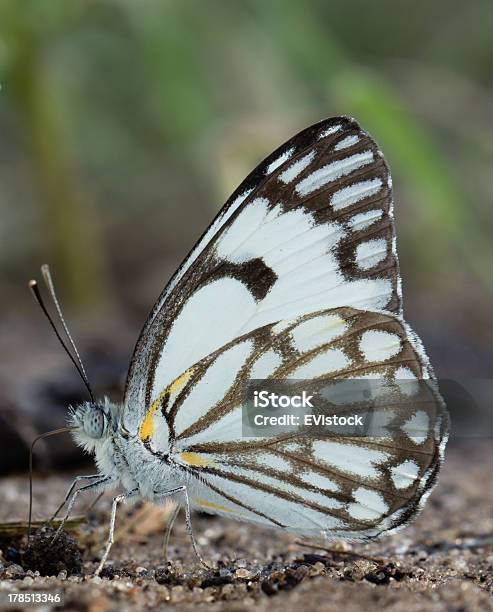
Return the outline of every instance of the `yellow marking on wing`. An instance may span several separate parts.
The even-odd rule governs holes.
[[[196,505],[213,510],[221,511],[226,512],[233,512],[233,510],[224,506],[215,503],[204,499],[199,498],[195,498],[194,501]]]
[[[140,440],[145,441],[154,435],[155,429],[154,416],[159,406],[159,400],[162,398],[158,398],[151,406],[144,419],[141,425],[140,430]]]
[[[206,458],[198,453],[190,452],[181,452],[180,455],[181,460],[185,463],[191,466],[196,467],[211,467],[215,465],[214,462]]]
[[[177,392],[187,384],[191,377],[195,369],[196,368],[190,368],[172,382],[166,390],[167,392],[169,389],[169,393],[172,394]]]
[[[190,379],[195,368],[191,368],[174,380],[165,390],[161,392],[157,399],[153,402],[146,415],[140,427],[139,436],[142,441],[146,441],[154,435],[156,426],[154,419],[156,413],[159,408],[164,397],[167,393],[172,394],[176,393],[184,387]]]

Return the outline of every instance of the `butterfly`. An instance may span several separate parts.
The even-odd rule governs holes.
[[[187,525],[191,533],[190,508],[304,535],[363,540],[396,531],[418,513],[437,478],[447,438],[448,421],[423,344],[403,318],[401,284],[396,248],[391,176],[383,156],[372,137],[350,117],[334,117],[306,128],[272,153],[240,184],[168,283],[146,321],[131,360],[123,401],[119,406],[106,400],[88,402],[71,409],[69,423],[76,442],[95,457],[99,473],[78,478],[67,494],[67,517],[79,492],[120,487],[124,492],[114,498],[108,544],[96,573],[100,572],[111,548],[117,504],[132,498],[161,503],[172,495],[185,506]],[[388,426],[385,436],[297,436],[243,437],[242,432],[243,389],[249,379],[277,380],[306,379],[325,382],[343,404],[353,402],[347,382],[353,379],[378,380],[391,389],[404,380],[408,385],[377,406],[375,414]],[[419,394],[421,381],[429,383],[430,394],[425,399]],[[91,482],[77,489],[76,484],[85,478]]]

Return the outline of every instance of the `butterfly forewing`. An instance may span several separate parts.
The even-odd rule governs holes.
[[[131,416],[136,416],[135,406],[144,411],[173,379],[195,362],[235,338],[260,326],[327,308],[345,306],[399,313],[401,308],[392,218],[392,203],[389,171],[375,143],[351,118],[335,118],[320,123],[298,134],[261,163],[232,196],[166,288],[156,305],[139,339],[127,381],[125,404],[133,405]]]

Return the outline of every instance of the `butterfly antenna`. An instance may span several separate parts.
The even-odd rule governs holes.
[[[69,432],[71,428],[67,427],[63,427],[58,429],[47,432],[36,437],[33,441],[30,447],[29,460],[29,507],[28,530],[28,546],[30,539],[31,535],[32,515],[32,507],[33,475],[33,450],[35,445],[38,440],[55,435],[62,433]]]
[[[29,287],[35,299],[51,326],[58,340],[75,367],[83,382],[89,394],[92,403],[96,402],[82,361],[73,339],[69,331],[62,313],[60,305],[55,292],[51,274],[47,265],[43,265],[41,269],[45,282],[57,311],[58,316],[72,348],[74,349],[75,357],[71,352],[62,338],[53,320],[46,307],[40,292],[38,284],[36,280],[29,280]]]

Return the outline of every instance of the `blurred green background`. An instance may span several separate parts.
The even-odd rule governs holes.
[[[32,302],[25,285],[44,261],[50,262],[63,301],[100,392],[121,389],[128,360],[143,321],[168,278],[232,190],[259,161],[297,131],[327,116],[346,114],[356,117],[377,139],[393,170],[399,251],[403,277],[406,317],[422,336],[440,376],[489,376],[493,357],[491,320],[493,231],[493,4],[491,0],[426,2],[290,0],[32,0],[0,0],[0,267],[2,278],[2,310],[1,331],[3,409],[37,411],[41,401],[40,380],[50,380],[50,405],[72,399],[72,392],[61,393],[62,384],[80,386]]]

